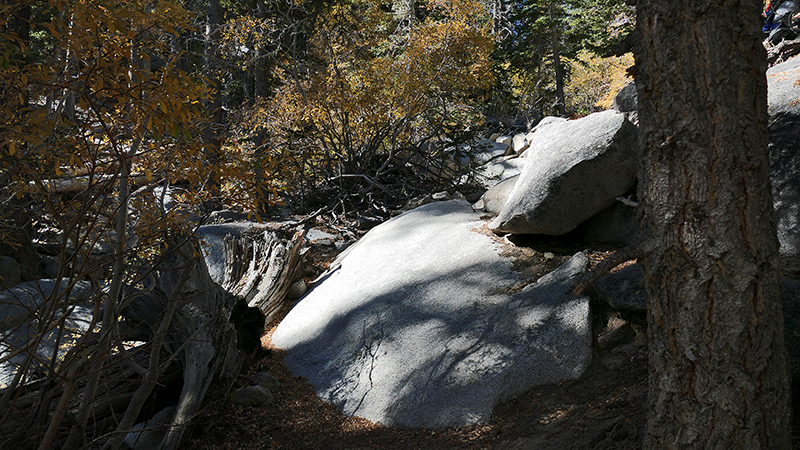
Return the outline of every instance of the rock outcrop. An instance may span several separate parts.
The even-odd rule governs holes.
[[[285,362],[294,373],[308,379],[321,397],[345,413],[389,425],[407,427],[464,425],[487,420],[496,402],[536,385],[577,378],[588,365],[591,355],[591,332],[588,297],[574,297],[569,293],[571,278],[585,271],[589,260],[580,252],[554,272],[531,283],[512,269],[513,259],[501,255],[504,246],[485,231],[484,223],[465,201],[434,202],[405,213],[377,227],[343,253],[326,277],[296,305],[271,336],[275,345],[288,351]]]

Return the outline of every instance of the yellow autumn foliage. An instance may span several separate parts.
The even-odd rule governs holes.
[[[313,61],[297,79],[287,70],[273,74],[283,81],[273,98],[260,100],[253,108],[257,113],[242,112],[241,134],[251,130],[266,130],[270,140],[262,153],[287,168],[307,174],[311,169],[319,176],[332,176],[343,173],[360,173],[376,156],[400,151],[480,120],[479,99],[492,84],[491,53],[494,44],[489,32],[489,22],[480,3],[474,0],[431,0],[419,6],[428,10],[427,19],[415,23],[407,35],[397,38],[393,13],[385,10],[382,3],[372,0],[356,0],[335,4],[323,14],[309,46],[314,51],[309,60]]]
[[[605,58],[596,56],[588,52],[583,52],[578,56],[578,60],[574,63],[571,76],[565,87],[565,94],[568,105],[573,114],[583,115],[593,112],[612,108],[614,97],[624,86],[633,80],[627,75],[626,70],[634,65],[633,55],[629,53],[619,57],[611,57]]]
[[[213,169],[201,154],[201,133],[208,113],[202,103],[209,97],[207,82],[176,67],[179,57],[170,46],[175,35],[192,27],[193,15],[176,2],[165,0],[140,3],[123,0],[78,1],[49,0],[49,6],[60,13],[47,16],[45,22],[32,24],[31,28],[53,44],[53,49],[38,54],[45,60],[28,61],[24,56],[30,50],[22,39],[9,33],[0,34],[0,156],[5,189],[12,189],[19,195],[40,195],[44,200],[56,179],[85,176],[86,191],[98,193],[97,201],[84,197],[50,205],[52,217],[66,229],[83,214],[92,214],[98,221],[91,226],[98,232],[111,223],[118,204],[104,200],[115,191],[116,182],[129,171],[137,187],[182,183],[194,186],[185,194],[199,197],[188,201],[195,204],[210,192],[203,188],[207,174],[213,170],[229,183],[227,204],[252,204],[252,191],[241,189],[251,177],[242,168],[250,155],[237,150],[226,152]],[[137,205],[137,225],[142,235],[177,225],[180,221],[156,209],[150,212],[142,205]],[[11,12],[11,6],[4,6],[2,12]]]

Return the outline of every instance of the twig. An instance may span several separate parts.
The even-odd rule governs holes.
[[[630,199],[634,196],[631,195],[626,198],[620,196],[616,197],[616,200],[621,202],[622,203],[627,206],[633,207],[637,207],[639,206],[639,202],[637,202]]]

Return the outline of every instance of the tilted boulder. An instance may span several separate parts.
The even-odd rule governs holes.
[[[489,227],[495,231],[508,233],[561,235],[573,230],[576,226],[611,205],[617,197],[629,190],[635,182],[639,156],[637,128],[627,120],[623,114],[611,110],[593,114],[578,120],[551,123],[537,130],[526,154],[526,164],[503,210]]]
[[[360,241],[348,248],[332,266],[328,275],[294,307],[273,333],[272,343],[288,352],[284,360],[293,373],[308,379],[322,399],[332,403],[342,412],[391,426],[428,427],[465,425],[489,420],[494,404],[533,386],[579,377],[591,359],[591,327],[588,298],[571,295],[571,278],[585,272],[589,259],[580,252],[555,271],[527,285],[526,277],[513,270],[514,259],[500,255],[507,248],[481,229],[485,224],[465,201],[433,202],[405,213],[371,230]]]

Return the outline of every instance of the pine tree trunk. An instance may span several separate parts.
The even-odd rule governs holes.
[[[644,152],[639,181],[644,256],[642,262],[649,300],[648,311],[650,354],[649,414],[645,448],[696,449],[731,449],[790,448],[790,389],[781,314],[779,255],[768,169],[765,55],[759,39],[759,1],[735,0],[726,2],[638,0],[636,66],[640,106],[639,117]]]
[[[205,101],[205,106],[209,113],[210,123],[206,124],[202,130],[203,152],[209,172],[205,184],[216,200],[220,193],[221,182],[219,174],[219,166],[222,160],[221,149],[221,138],[218,130],[222,125],[223,120],[222,99],[222,81],[219,76],[219,66],[217,57],[214,53],[221,35],[220,28],[224,18],[224,11],[219,0],[209,0],[207,7],[207,20],[204,33],[204,58],[203,65],[204,74],[209,81],[211,89],[211,97]]]
[[[558,24],[556,20],[555,5],[551,5],[549,10],[551,23],[551,39],[553,63],[555,72],[557,112],[562,116],[566,115],[566,105],[564,89],[564,72],[561,64],[560,51],[560,38]]]

